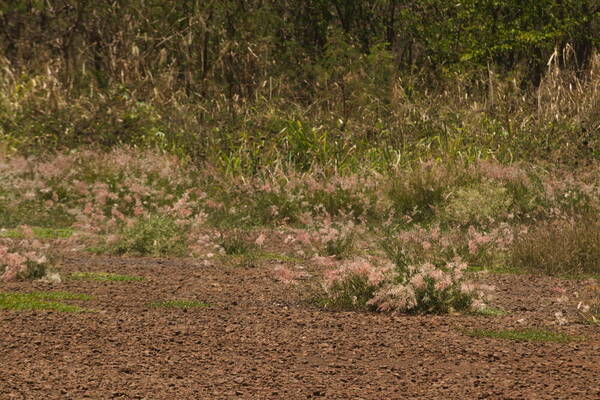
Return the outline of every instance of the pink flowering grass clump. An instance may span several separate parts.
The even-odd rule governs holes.
[[[338,309],[371,310],[375,308],[370,301],[385,282],[387,276],[391,270],[389,265],[380,266],[366,259],[360,259],[345,263],[334,269],[324,271],[323,286],[326,295],[322,302],[326,307]]]
[[[410,266],[405,270],[396,274],[393,280],[385,285],[375,293],[369,304],[374,306],[378,311],[427,314],[441,314],[473,310],[479,311],[485,308],[485,298],[493,288],[485,285],[476,285],[465,281],[464,274],[467,265],[459,261],[453,261],[439,268],[430,263],[426,263],[418,266]]]
[[[432,262],[426,260],[434,247],[439,246],[438,251],[451,247],[443,241],[444,235],[435,227],[432,232],[421,231],[413,232],[404,232],[388,237],[383,243],[384,252],[391,262],[383,263],[376,263],[362,259],[343,264],[336,268],[327,270],[324,275],[325,305],[337,308],[369,310],[398,313],[428,313],[439,314],[484,309],[489,295],[494,288],[484,285],[478,285],[467,281],[465,274],[468,265],[457,257],[449,261],[442,261],[442,252],[433,252]],[[407,246],[407,244],[418,244],[419,248]]]
[[[9,239],[0,244],[0,281],[6,282],[24,279],[35,279],[45,277],[50,263],[47,256],[43,254],[44,247],[38,240],[22,240],[17,243]]]
[[[296,253],[307,256],[318,257],[334,257],[341,260],[350,256],[355,249],[358,236],[362,234],[365,229],[363,225],[359,225],[354,223],[351,218],[334,220],[331,215],[326,212],[318,218],[312,218],[308,227],[301,229],[292,229],[290,234],[285,240],[285,244],[296,247]]]
[[[284,284],[289,285],[298,285],[298,279],[304,277],[306,274],[301,271],[296,271],[291,269],[284,265],[279,265],[275,266],[273,270],[273,274],[274,278]]]

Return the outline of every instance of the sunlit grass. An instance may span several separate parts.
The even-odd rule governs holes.
[[[498,316],[504,316],[510,314],[509,312],[501,309],[491,307],[487,307],[485,308],[474,312],[474,314],[484,316],[491,316],[489,317]]]
[[[304,261],[300,258],[281,253],[269,252],[264,251],[253,248],[253,249],[237,254],[226,254],[220,255],[216,258],[221,264],[237,267],[251,267],[259,265],[265,262],[273,261],[289,263],[298,263]]]
[[[57,302],[60,300],[91,300],[90,296],[84,294],[80,294],[64,292],[34,292],[30,293],[0,293],[0,309],[9,310],[47,310],[63,312],[84,312],[89,310],[76,306]]]
[[[75,280],[86,280],[107,282],[108,281],[121,281],[125,282],[132,281],[142,281],[146,279],[144,277],[125,275],[111,273],[101,272],[77,272],[69,275],[69,278]]]

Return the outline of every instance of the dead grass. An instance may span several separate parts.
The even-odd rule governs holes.
[[[551,275],[600,275],[600,223],[591,216],[587,217],[576,217],[542,222],[535,225],[525,233],[519,235],[511,250],[511,265],[518,268],[535,272],[540,272]]]

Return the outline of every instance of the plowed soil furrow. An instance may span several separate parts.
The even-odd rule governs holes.
[[[302,286],[287,287],[273,281],[271,267],[241,268],[196,265],[193,261],[83,257],[68,259],[63,271],[103,271],[147,277],[141,282],[104,282],[68,281],[58,284],[22,282],[4,285],[3,291],[59,290],[93,295],[93,301],[69,301],[97,312],[77,313],[0,311],[0,399],[299,399],[315,398],[340,399],[600,399],[600,329],[575,322],[560,327],[553,324],[551,311],[558,307],[549,289],[557,282],[551,278],[514,276],[489,277],[498,287],[497,304],[511,313],[496,317],[455,315],[441,316],[405,316],[325,311],[303,303]],[[502,329],[537,326],[584,337],[582,341],[566,343],[543,343],[468,337],[462,330],[475,328]],[[208,303],[210,307],[183,309],[150,307],[148,302],[177,299],[197,300]],[[560,283],[575,286],[576,282]]]

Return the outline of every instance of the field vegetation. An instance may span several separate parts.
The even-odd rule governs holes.
[[[393,0],[292,2],[288,1],[150,1],[73,3],[68,1],[28,2],[0,2],[0,182],[0,273],[2,281],[47,278],[59,270],[62,253],[75,250],[104,254],[195,258],[208,264],[217,259],[247,268],[266,259],[280,261],[273,269],[274,279],[289,285],[305,285],[315,304],[328,308],[403,313],[487,312],[494,288],[484,283],[485,271],[513,270],[585,280],[585,291],[569,294],[585,322],[600,322],[600,224],[597,217],[600,207],[600,7],[593,0],[515,2],[449,1],[400,2]],[[288,266],[297,260],[322,268],[317,276]],[[116,275],[82,276],[78,279],[127,280]],[[174,302],[163,306],[192,307],[204,304]]]

